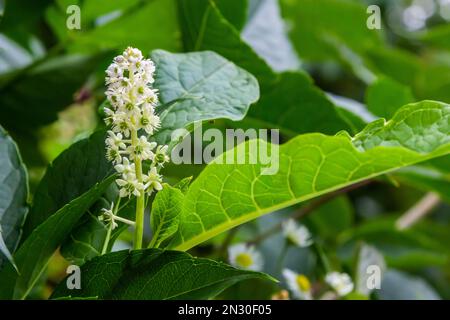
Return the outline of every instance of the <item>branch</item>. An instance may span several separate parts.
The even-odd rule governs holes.
[[[396,221],[396,227],[400,230],[404,230],[410,227],[416,223],[427,215],[432,212],[435,207],[440,203],[440,197],[436,194],[431,192],[428,193],[411,208],[403,215]]]

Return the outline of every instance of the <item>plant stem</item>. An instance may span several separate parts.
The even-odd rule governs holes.
[[[109,224],[107,232],[103,246],[102,250],[101,255],[105,254],[107,252],[110,240],[114,222],[113,219]],[[119,197],[114,206],[113,211],[113,215],[116,215],[119,210],[119,209],[121,198]]]
[[[102,250],[101,255],[104,255],[107,251],[109,244],[111,236],[113,223],[111,222],[108,226],[108,228],[105,240],[103,246]]]
[[[133,248],[134,250],[141,249],[143,240],[144,221],[145,199],[145,193],[141,190],[141,195],[137,197],[136,202],[135,230]],[[134,163],[135,161],[135,167],[136,177],[139,183],[143,183],[142,168],[142,162],[140,158],[136,157]],[[131,136],[133,145],[136,145],[138,141],[137,131],[132,129]]]

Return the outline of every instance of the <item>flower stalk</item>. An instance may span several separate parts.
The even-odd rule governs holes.
[[[154,111],[158,102],[157,91],[150,86],[154,81],[153,75],[155,67],[151,59],[144,59],[141,52],[137,49],[128,47],[121,55],[114,58],[113,62],[106,71],[106,81],[107,87],[106,96],[111,107],[104,109],[106,116],[105,122],[112,127],[106,139],[107,150],[106,155],[108,159],[113,162],[115,169],[120,176],[115,182],[119,187],[119,197],[136,197],[136,204],[135,229],[133,249],[142,249],[144,225],[144,216],[147,198],[154,192],[162,189],[162,178],[158,171],[169,159],[166,154],[167,146],[159,146],[154,142],[147,141],[160,126],[160,120]],[[144,164],[147,160],[150,168],[148,172],[144,173]],[[115,216],[118,222],[120,217]]]

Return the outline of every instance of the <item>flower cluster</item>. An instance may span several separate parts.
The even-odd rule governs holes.
[[[160,127],[160,119],[155,113],[155,107],[158,101],[157,91],[150,86],[154,81],[153,74],[155,70],[154,63],[149,59],[144,59],[140,50],[129,47],[120,55],[114,58],[113,62],[106,71],[106,95],[111,107],[104,109],[106,115],[105,122],[111,126],[106,139],[107,159],[113,162],[115,169],[121,176],[115,181],[120,188],[120,197],[140,196],[145,193],[149,194],[156,190],[162,190],[162,179],[157,169],[169,160],[167,154],[167,146],[159,146],[154,142],[148,141],[147,136],[151,136]],[[151,161],[150,169],[146,175],[142,171],[142,163],[145,159]]]

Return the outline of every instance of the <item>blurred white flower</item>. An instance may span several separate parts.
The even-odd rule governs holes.
[[[229,260],[230,264],[238,268],[243,269],[257,271],[261,271],[263,266],[263,259],[261,253],[251,246],[244,244],[236,244],[228,248],[228,252]]]
[[[297,223],[292,219],[288,219],[282,223],[282,227],[283,233],[287,239],[295,245],[299,247],[306,247],[310,246],[313,242],[311,236],[311,234],[308,229],[304,226]]]
[[[311,300],[312,298],[311,289],[311,285],[309,279],[305,275],[299,274],[289,269],[284,269],[282,273],[286,281],[288,287],[291,292],[296,299],[307,300]]]
[[[339,296],[344,296],[348,294],[353,291],[354,285],[351,278],[347,273],[331,272],[326,275],[325,279],[326,283],[332,287]]]

